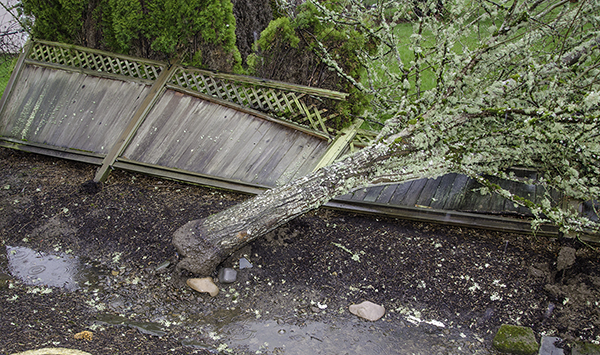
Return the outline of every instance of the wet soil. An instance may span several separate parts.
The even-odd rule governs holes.
[[[205,217],[251,197],[249,196],[115,170],[99,191],[91,191],[86,183],[96,173],[94,166],[0,148],[0,355],[47,347],[73,348],[96,354],[177,354],[252,353],[287,354],[308,352],[330,354],[344,353],[495,354],[490,342],[501,323],[530,326],[538,336],[553,335],[565,339],[565,354],[574,341],[600,341],[600,263],[598,252],[574,239],[554,239],[422,223],[321,209],[297,219],[245,247],[221,265],[238,270],[238,280],[232,284],[217,284],[222,290],[216,298],[190,290],[184,283],[191,275],[174,271],[178,256],[170,240],[174,231],[188,221]],[[44,257],[78,258],[77,287],[47,286],[19,276],[9,258],[24,247]],[[348,312],[348,306],[366,299],[386,307],[386,315],[375,323],[362,320]],[[244,256],[253,264],[253,268],[239,270],[239,258]],[[91,338],[75,336],[89,330]]]

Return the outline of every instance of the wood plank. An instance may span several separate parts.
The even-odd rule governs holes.
[[[50,41],[36,39],[32,42],[44,44],[52,47],[56,47],[63,48],[67,50],[74,49],[84,52],[98,54],[130,61],[134,62],[145,63],[150,65],[154,65],[158,66],[165,65],[165,63],[159,61],[120,54],[105,51],[81,46]]]
[[[114,117],[102,107],[99,112],[97,101],[101,101],[108,91],[113,92],[114,84],[119,82],[101,81],[93,77],[87,77],[77,83],[76,92],[73,98],[76,103],[73,108],[69,108],[73,115],[73,123],[79,127],[65,141],[68,146],[83,149],[96,150],[101,153],[106,154],[111,145],[104,145],[108,134],[111,138],[113,137],[108,131],[106,124],[110,121],[112,127],[114,123]],[[112,101],[107,107],[121,106],[123,97],[120,97],[121,100]],[[124,127],[117,124],[122,131]],[[120,132],[117,132],[117,137]]]
[[[372,186],[374,187],[369,187],[366,194],[363,199],[363,201],[368,202],[376,202],[379,196],[386,186]]]
[[[389,185],[385,185],[384,189],[382,191],[375,202],[383,204],[388,204],[393,195],[398,185],[399,184],[393,184]]]
[[[51,81],[52,90],[61,91],[59,100],[60,110],[58,113],[62,115],[59,119],[60,121],[60,126],[55,128],[52,135],[47,136],[47,143],[59,146],[68,146],[71,142],[72,138],[77,128],[83,127],[77,123],[77,108],[79,89],[83,84],[85,77],[74,73],[68,73],[56,71],[57,76]],[[43,109],[49,111],[51,108],[50,104]]]
[[[188,148],[190,152],[187,157],[178,162],[177,166],[187,170],[206,173],[205,166],[217,152],[222,144],[226,142],[230,134],[228,127],[231,126],[235,111],[215,104],[215,110],[201,118],[197,117],[199,122],[201,121],[205,123],[199,130],[194,130],[193,126],[200,126],[195,122],[191,123],[192,127],[188,128],[189,144]]]
[[[288,153],[290,151],[301,142],[303,134],[297,131],[286,130],[286,134],[289,135],[286,139],[281,139],[283,138],[281,134],[277,137],[281,142],[281,143],[271,156],[265,159],[266,161],[251,171],[249,175],[255,174],[256,176],[251,182],[263,185],[268,185],[266,181],[276,181],[279,176],[275,176],[275,169],[281,162]]]
[[[402,183],[397,186],[393,195],[390,199],[389,204],[392,205],[397,206],[401,206],[402,204],[403,199],[404,201],[406,195],[411,188],[412,185],[414,181],[410,181],[408,182]]]
[[[25,66],[24,62],[31,49],[32,45],[31,40],[24,45],[22,52],[19,56],[11,75],[0,100],[0,128],[2,125],[2,119],[1,119],[4,115],[6,104],[11,97],[13,96],[13,92],[16,86],[19,86],[15,83],[20,82],[21,74]]]
[[[58,146],[69,146],[61,139],[72,136],[72,132],[76,127],[72,125],[72,115],[69,109],[75,93],[70,89],[74,86],[80,85],[81,77],[60,72],[53,72],[49,70],[37,71],[31,71],[30,80],[37,84],[38,88],[31,88],[28,94],[34,101],[33,105],[26,104],[22,113],[27,115],[27,123],[23,126],[22,139],[27,139],[28,141],[37,142]],[[57,121],[58,124],[50,125],[46,124],[51,114],[56,108],[60,108],[61,111]]]
[[[74,112],[73,120],[80,126],[67,143],[72,147],[93,150],[106,155],[129,123],[124,117],[132,117],[150,90],[150,87],[133,83],[88,77],[83,82],[74,100],[78,101],[73,108]]]
[[[488,204],[487,211],[492,212],[506,212],[505,207],[508,200],[497,193],[493,193],[490,199],[490,203]],[[510,181],[497,178],[491,177],[488,179],[493,183],[498,185],[505,190],[509,188]]]
[[[149,147],[148,151],[152,152],[152,159],[142,159],[142,161],[159,165],[175,168],[177,167],[176,162],[185,149],[185,141],[188,124],[191,119],[190,113],[193,108],[192,103],[192,98],[175,92],[166,91],[158,101],[168,100],[168,106],[161,106],[162,111],[156,113],[152,110],[142,126],[152,122],[157,129],[155,138]],[[209,110],[208,106],[202,108]],[[155,119],[155,114],[159,114]]]
[[[431,198],[431,202],[429,206],[435,209],[442,209],[449,195],[457,175],[456,173],[450,173],[442,176],[439,184],[434,194]]]
[[[347,201],[351,200],[353,195],[353,193],[349,193],[341,196],[336,197],[336,200]]]
[[[193,68],[185,68],[185,71],[192,73],[197,73],[215,78],[223,79],[234,82],[246,83],[262,87],[285,90],[312,95],[340,100],[345,100],[349,94],[330,90],[304,86],[283,82],[260,78],[231,74],[211,72],[205,70]]]
[[[174,167],[172,163],[173,158],[177,151],[181,150],[183,143],[180,135],[186,127],[184,123],[189,117],[188,104],[192,101],[182,95],[177,95],[167,96],[167,105],[160,107],[162,111],[156,111],[152,110],[142,126],[152,123],[155,129],[154,138],[144,151],[140,151],[140,159],[136,159],[147,163]],[[148,137],[140,136],[141,139],[151,139]]]
[[[165,152],[159,161],[159,165],[163,165],[182,169],[201,170],[201,167],[194,165],[195,161],[193,158],[203,154],[203,150],[213,148],[214,142],[204,133],[211,130],[213,126],[218,124],[218,121],[213,119],[213,115],[218,115],[222,107],[206,102],[202,102],[190,97],[188,101],[186,96],[185,105],[186,107],[177,122],[173,122],[169,129],[176,136],[176,140],[172,144],[172,148]]]
[[[108,154],[110,147],[116,144],[120,135],[126,128],[128,124],[128,118],[133,117],[142,106],[146,97],[151,94],[152,87],[126,82],[122,82],[121,86],[116,82],[111,82],[113,86],[106,89],[107,93],[98,101],[92,117],[94,121],[101,117],[105,127],[106,137],[100,141],[105,148],[103,150]],[[90,136],[94,136],[94,129],[88,131]],[[121,103],[115,106],[115,102]],[[128,145],[124,144],[125,148]]]
[[[353,191],[352,200],[357,201],[362,201],[367,194],[368,190],[367,188],[361,188]]]
[[[256,124],[252,124],[249,128],[249,130],[243,138],[243,143],[237,146],[238,150],[232,154],[232,159],[228,162],[223,162],[219,171],[216,172],[215,175],[231,179],[239,180],[234,177],[236,173],[245,162],[251,158],[252,153],[262,138],[272,127],[272,126],[268,121],[256,120]]]
[[[61,71],[69,72],[79,74],[83,74],[99,78],[114,80],[125,81],[132,82],[145,85],[152,85],[153,82],[154,81],[142,78],[137,78],[132,76],[110,73],[102,71],[88,69],[86,68],[74,67],[66,65],[59,64],[40,61],[30,59],[26,59],[25,63],[29,65],[38,67],[43,68],[51,69],[56,71],[60,70]]]
[[[168,70],[163,70],[145,97],[132,116],[124,118],[128,121],[128,124],[114,144],[110,149],[101,168],[97,172],[94,181],[99,182],[105,181],[109,173],[109,169],[116,160],[118,156],[120,156],[130,143],[139,127],[158,99],[163,91],[163,87],[175,68]]]
[[[158,160],[170,141],[173,137],[169,129],[164,129],[171,117],[176,117],[183,112],[183,107],[178,108],[179,98],[171,92],[164,91],[137,131],[131,142],[123,153],[124,157],[130,159],[151,164],[155,164]]]
[[[217,175],[220,170],[222,170],[222,165],[232,160],[239,152],[243,150],[246,145],[245,137],[247,136],[247,132],[255,130],[261,123],[259,119],[245,113],[235,111],[234,115],[230,117],[231,120],[230,125],[232,126],[226,128],[227,137],[223,139],[222,143],[210,160],[205,162],[204,168],[205,174]]]
[[[307,175],[313,171],[315,166],[322,157],[326,150],[328,145],[326,141],[310,140],[306,145],[299,157],[296,161],[292,162],[286,170],[277,181],[277,187],[291,181]]]
[[[49,117],[52,110],[46,106],[45,99],[55,103],[63,92],[61,85],[57,85],[56,88],[51,87],[53,77],[56,73],[32,70],[29,66],[23,71],[21,80],[24,85],[20,86],[23,90],[15,90],[15,95],[18,91],[18,96],[14,97],[15,101],[11,100],[5,114],[12,120],[12,125],[6,127],[5,130],[10,130],[7,136],[31,142],[52,144],[54,141],[46,139],[53,134],[48,134],[47,129],[55,130],[57,126],[43,117],[40,117],[47,113]],[[17,108],[12,111],[12,107]],[[41,131],[41,134],[35,134]]]
[[[415,206],[419,196],[420,196],[421,192],[427,183],[429,179],[419,179],[414,181],[410,188],[406,193],[400,204],[404,206],[414,207]]]
[[[150,175],[163,177],[169,179],[187,182],[200,185],[214,187],[250,194],[256,194],[261,193],[267,188],[249,184],[245,184],[238,181],[232,181],[215,177],[172,168],[168,168],[161,166],[137,162],[127,159],[122,158],[115,163],[115,168],[124,170],[137,172]]]
[[[314,141],[315,145],[314,150],[307,150],[307,154],[303,154],[302,162],[303,162],[295,173],[292,179],[296,179],[306,175],[313,171],[315,166],[320,160],[325,153],[328,145],[327,141]]]
[[[289,169],[294,169],[294,164],[302,154],[305,149],[312,150],[312,149],[309,145],[310,142],[314,140],[314,137],[305,134],[301,134],[295,143],[286,153],[282,158],[278,164],[273,168],[272,173],[263,180],[264,185],[271,186],[281,186],[276,183],[281,179],[283,175],[287,173]]]
[[[482,187],[480,183],[473,179],[469,181],[469,185],[466,190],[464,196],[463,200],[460,206],[460,210],[469,211],[484,211],[489,203],[489,195],[481,195],[478,189]]]
[[[414,204],[421,207],[430,207],[433,198],[442,179],[441,175],[440,177],[427,179],[427,180]]]
[[[347,150],[348,146],[352,141],[356,135],[358,130],[364,121],[365,120],[359,119],[350,126],[342,130],[335,139],[330,145],[327,151],[319,162],[314,169],[316,170],[332,163],[341,156],[343,152]]]
[[[330,136],[322,132],[316,131],[306,126],[289,121],[276,118],[255,109],[239,105],[239,104],[223,100],[213,96],[204,94],[193,90],[186,89],[177,85],[166,84],[166,87],[170,90],[181,92],[187,95],[200,98],[207,101],[215,103],[219,105],[229,107],[238,111],[246,113],[258,118],[300,131],[314,136],[324,140],[329,140]]]
[[[326,207],[359,213],[372,214],[380,216],[387,216],[397,218],[435,223],[441,223],[445,225],[467,226],[473,228],[481,228],[506,232],[531,233],[529,221],[525,219],[519,219],[470,213],[422,208],[393,206],[385,205],[375,205],[366,203],[352,202],[335,199],[324,205]],[[557,237],[559,231],[553,226],[544,225],[538,233],[538,235]]]
[[[536,187],[533,185],[522,183],[516,190],[516,194],[532,201],[535,201],[536,197]],[[537,173],[534,171],[525,171],[521,174],[517,173],[517,176],[520,176],[535,180],[537,177]],[[518,207],[518,212],[527,215],[531,215],[531,212],[529,208],[522,206]]]
[[[448,210],[459,210],[463,203],[464,197],[467,191],[470,187],[472,183],[472,179],[465,175],[457,174],[451,188],[445,203],[443,209]]]
[[[258,143],[247,160],[234,175],[234,177],[242,181],[251,182],[255,181],[264,164],[275,155],[277,154],[277,151],[287,144],[287,140],[292,138],[290,137],[291,131],[283,130],[281,126],[270,125],[271,127]]]

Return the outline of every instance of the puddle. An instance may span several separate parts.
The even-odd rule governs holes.
[[[278,353],[283,354],[344,354],[349,353],[372,354],[451,354],[471,353],[467,344],[477,342],[473,339],[464,339],[468,336],[463,334],[459,335],[444,334],[443,328],[426,329],[418,326],[412,327],[406,326],[400,327],[396,324],[384,322],[370,323],[358,320],[341,320],[332,324],[328,324],[321,322],[308,322],[297,325],[289,324],[280,320],[261,320],[252,319],[233,322],[220,328],[218,333],[222,341],[228,344],[230,349],[243,349],[251,353],[264,354]]]
[[[96,322],[100,324],[123,326],[125,326],[139,330],[141,333],[159,337],[168,334],[159,324],[151,322],[140,322],[131,320],[125,317],[109,314],[101,314],[97,316]]]
[[[8,265],[10,272],[14,277],[18,278],[28,285],[43,285],[53,287],[63,287],[69,291],[73,291],[79,289],[79,282],[83,281],[86,279],[82,272],[79,260],[75,257],[67,255],[56,255],[35,251],[26,247],[16,247],[6,246],[7,253]]]

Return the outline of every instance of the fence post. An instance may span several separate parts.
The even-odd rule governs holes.
[[[359,119],[350,126],[342,130],[335,139],[314,169],[315,171],[334,162],[352,141],[356,135],[358,130],[364,121],[365,120]]]
[[[139,127],[162,93],[165,86],[177,67],[176,61],[167,68],[163,69],[143,101],[134,114],[129,123],[104,159],[102,165],[97,171],[93,181],[96,182],[104,182],[107,178],[110,172],[112,166],[129,144]]]

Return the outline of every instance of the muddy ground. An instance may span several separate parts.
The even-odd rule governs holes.
[[[600,263],[598,252],[575,240],[538,237],[405,221],[322,209],[295,220],[251,244],[223,264],[238,270],[238,282],[220,286],[222,292],[214,298],[191,290],[184,284],[189,275],[174,271],[178,256],[170,241],[174,231],[188,221],[210,215],[250,197],[116,170],[98,193],[81,188],[96,173],[94,166],[0,148],[0,355],[53,346],[76,349],[96,354],[159,354],[260,353],[277,354],[306,353],[339,354],[343,353],[494,354],[490,341],[502,323],[530,326],[538,337],[551,334],[564,339],[565,354],[575,341],[600,341]],[[49,287],[16,277],[9,256],[19,247],[26,247],[42,255],[57,255],[67,259],[77,257],[76,288]],[[348,312],[348,305],[368,300],[386,307],[386,315],[375,323],[362,320]],[[575,260],[556,262],[560,251],[575,249]],[[238,259],[244,255],[254,266],[239,271]],[[91,339],[75,339],[82,330],[91,332]]]

